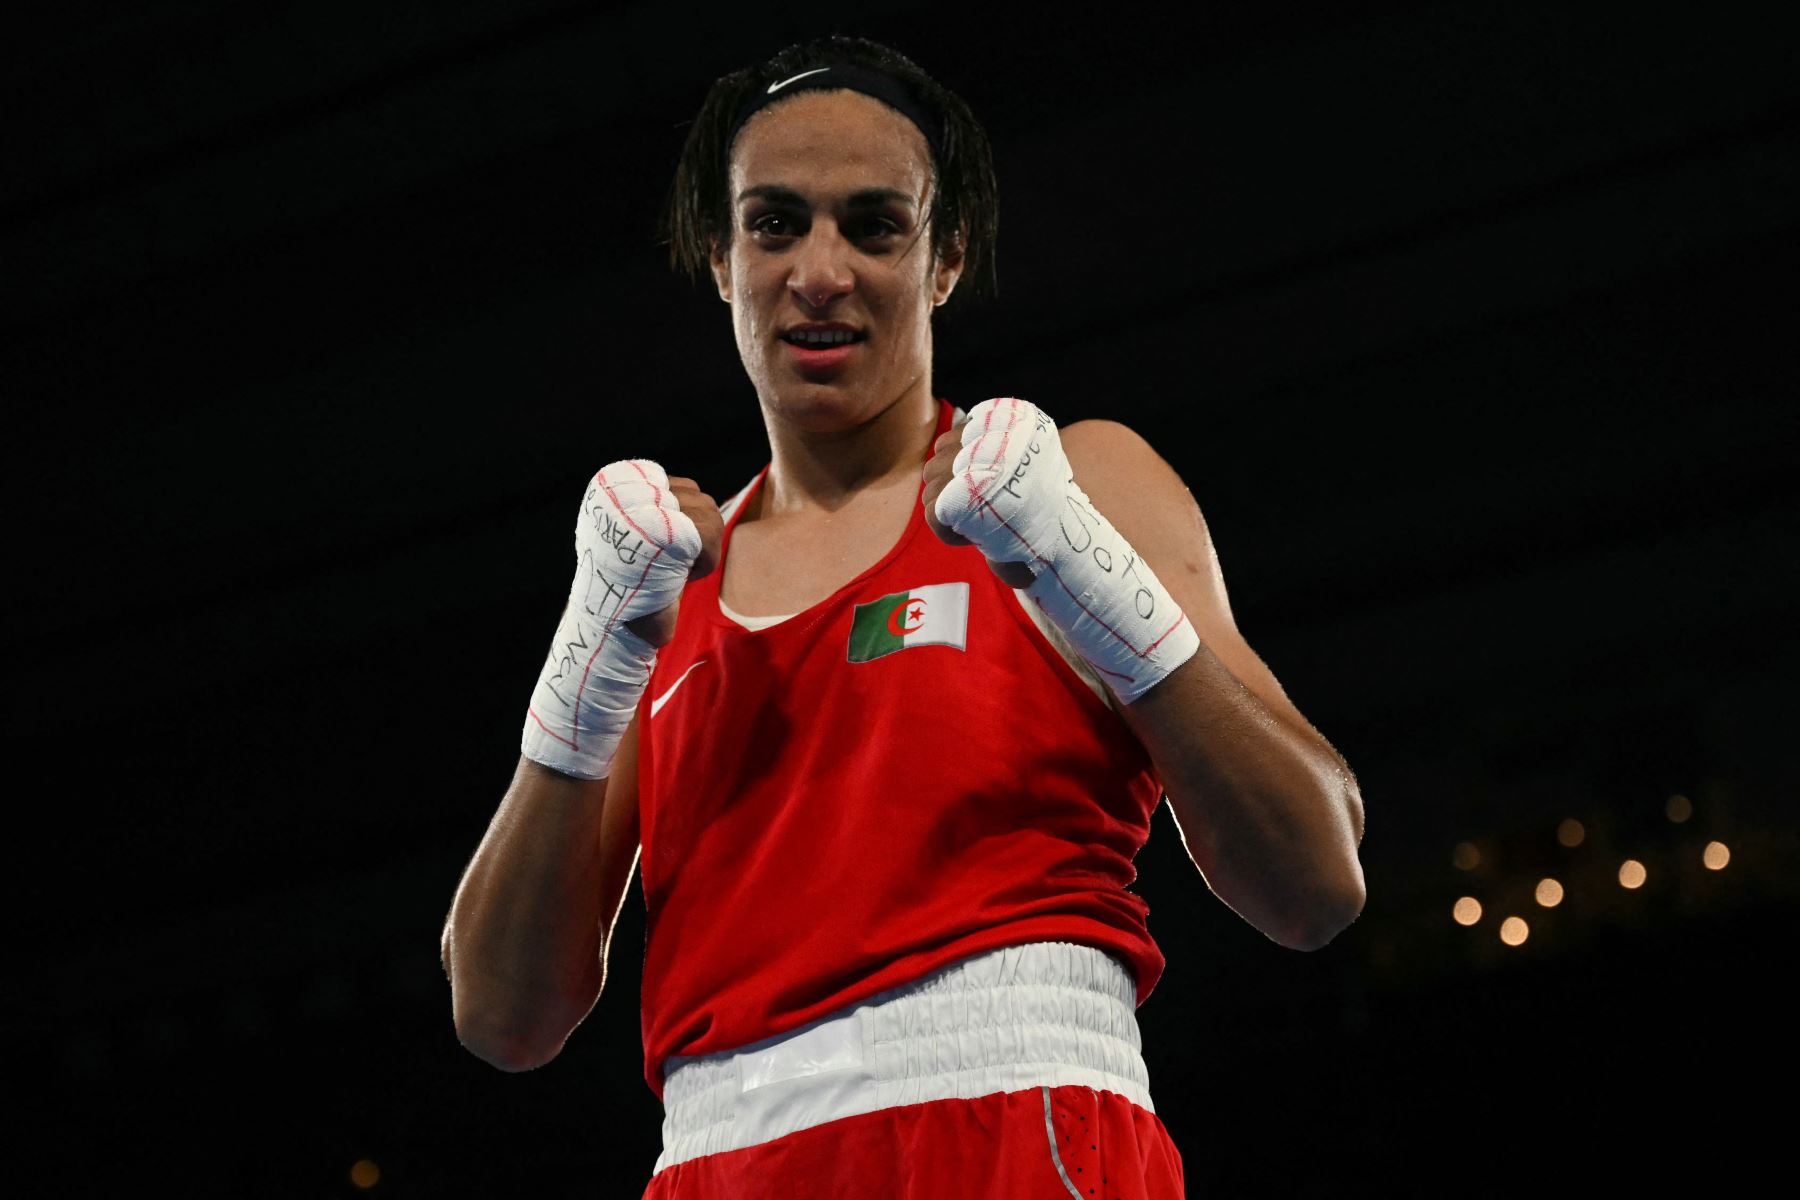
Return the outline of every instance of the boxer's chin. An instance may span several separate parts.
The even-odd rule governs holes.
[[[789,379],[781,381],[774,389],[773,406],[776,413],[790,424],[811,433],[833,433],[855,428],[875,415],[873,404],[865,390],[850,386],[847,382]]]

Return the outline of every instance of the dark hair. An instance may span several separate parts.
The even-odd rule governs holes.
[[[761,64],[729,73],[715,80],[690,128],[663,211],[661,228],[674,268],[694,279],[706,278],[713,243],[730,246],[733,224],[728,196],[728,140],[738,109],[753,91],[817,66],[846,62],[878,70],[903,81],[942,128],[942,161],[932,162],[933,201],[928,219],[934,252],[940,259],[953,249],[959,230],[967,228],[962,281],[975,292],[992,295],[997,289],[993,262],[998,220],[997,184],[987,135],[964,101],[896,50],[864,38],[836,35],[789,46]]]

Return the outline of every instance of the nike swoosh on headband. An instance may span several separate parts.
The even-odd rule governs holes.
[[[664,706],[693,670],[707,661],[703,659],[695,662],[659,697],[653,698],[651,709],[651,716],[655,717],[660,710]]]
[[[767,94],[772,94],[792,83],[807,76],[829,70],[829,67],[822,67],[800,73],[787,79],[771,84],[767,89]]]

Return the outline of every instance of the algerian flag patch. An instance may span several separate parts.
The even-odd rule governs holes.
[[[882,597],[870,603],[855,605],[848,649],[849,663],[867,662],[899,650],[924,645],[947,645],[965,651],[970,586],[966,581],[919,587]]]

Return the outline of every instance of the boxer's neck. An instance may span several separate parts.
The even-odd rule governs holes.
[[[826,433],[805,431],[764,415],[771,447],[771,467],[757,498],[754,517],[801,515],[808,512],[835,512],[848,504],[859,494],[901,474],[919,478],[935,436],[940,407],[926,379],[921,380],[875,418],[853,429]]]

